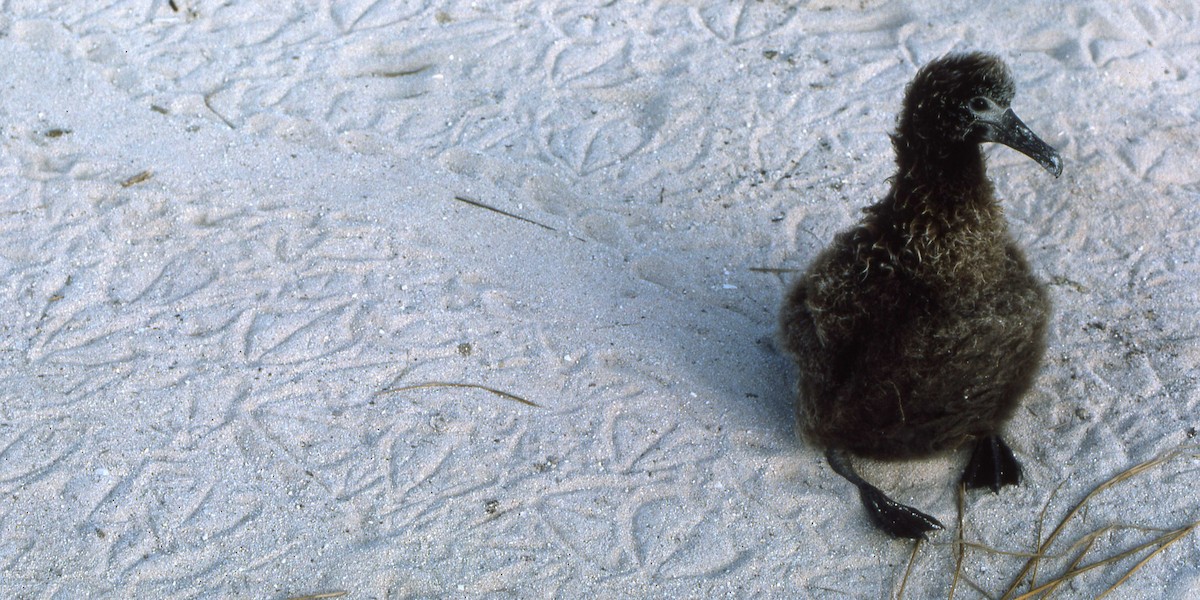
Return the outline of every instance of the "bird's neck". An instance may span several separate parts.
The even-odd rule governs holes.
[[[892,262],[900,269],[919,276],[936,277],[940,276],[961,277],[964,270],[987,271],[991,262],[1004,260],[1007,226],[987,175],[984,160],[977,144],[954,144],[935,147],[907,141],[901,134],[892,138],[896,146],[898,171],[892,181],[892,189],[885,199],[866,210],[863,231],[876,248],[887,248]]]
[[[915,136],[898,133],[893,139],[897,157],[897,172],[893,181],[893,191],[898,201],[912,205],[924,212],[940,208],[953,209],[955,205],[976,202],[994,202],[991,185],[987,177],[984,157],[977,143],[962,142],[952,143],[930,143]]]

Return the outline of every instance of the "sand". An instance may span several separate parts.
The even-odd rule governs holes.
[[[1193,441],[1200,424],[1200,309],[1199,8],[1195,3],[996,3],[967,10],[954,3],[608,2],[225,2],[117,0],[97,3],[6,2],[0,15],[0,504],[0,595],[9,598],[285,598],[344,592],[343,598],[828,598],[878,598],[897,594],[914,545],[874,531],[846,483],[793,431],[793,371],[772,340],[784,287],[831,237],[885,191],[893,163],[888,138],[905,84],[921,64],[952,50],[993,50],[1010,63],[1020,88],[1013,107],[1066,161],[1059,180],[1013,150],[989,147],[989,169],[1017,237],[1056,303],[1045,367],[1007,434],[1028,475],[1021,487],[966,496],[964,540],[1026,553],[1078,500],[1113,474]],[[918,548],[904,597],[947,597],[954,571],[959,453],[903,465],[861,462],[864,474],[898,500],[918,506],[951,526]],[[1200,520],[1200,459],[1187,452],[1099,496],[1051,552],[1109,524],[1178,529]],[[1192,532],[1155,555],[1111,596],[1125,598],[1200,596],[1200,533]],[[1025,560],[974,548],[965,555],[955,598],[1000,597]],[[1149,552],[1074,579],[1056,597],[1095,597]],[[1084,562],[1117,554],[1157,534],[1124,528],[1101,535]],[[1039,584],[1064,570],[1073,553],[1038,570]]]

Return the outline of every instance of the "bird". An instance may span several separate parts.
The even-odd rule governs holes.
[[[998,56],[982,52],[948,54],[921,67],[907,86],[892,141],[897,167],[886,196],[865,208],[860,222],[835,236],[791,286],[780,310],[781,343],[797,364],[796,427],[808,441],[824,449],[830,468],[858,488],[861,501],[875,526],[896,538],[926,539],[928,533],[945,528],[935,517],[893,500],[857,474],[851,456],[892,461],[932,456],[975,444],[960,481],[968,488],[989,488],[994,492],[1021,481],[1021,466],[1000,432],[1033,382],[1043,357],[1051,304],[1046,285],[1038,279],[1012,236],[987,174],[981,143],[999,143],[1024,154],[1057,178],[1064,168],[1060,154],[1032,132],[1010,108],[1016,89],[1011,71]]]

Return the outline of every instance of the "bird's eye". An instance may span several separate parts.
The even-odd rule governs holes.
[[[990,104],[986,98],[982,97],[975,97],[970,101],[969,106],[973,111],[980,112],[986,111],[989,107]]]

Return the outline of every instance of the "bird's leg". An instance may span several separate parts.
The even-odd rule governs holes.
[[[861,500],[869,515],[876,526],[894,537],[917,539],[926,539],[926,532],[944,529],[943,525],[935,518],[906,505],[895,502],[874,486],[868,483],[859,476],[851,464],[848,456],[843,450],[830,448],[826,452],[826,457],[832,469],[859,489]]]
[[[997,434],[980,438],[970,458],[961,480],[969,489],[987,487],[997,494],[1002,486],[1020,484],[1022,470],[1009,446]]]

